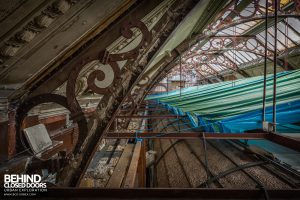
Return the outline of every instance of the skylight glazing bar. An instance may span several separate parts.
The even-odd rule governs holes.
[[[236,57],[243,61],[242,63],[245,63],[249,61],[240,53],[240,52],[235,50],[235,53]]]
[[[294,46],[298,44],[292,40],[288,35],[288,31],[289,31],[287,26],[287,30],[285,28],[286,28],[287,25],[284,24],[283,23],[280,23],[278,24],[279,26],[278,30],[281,34],[284,35],[285,39],[288,39],[287,43],[288,43],[288,46],[285,45],[287,49],[289,47],[289,43],[293,43],[294,44]],[[284,33],[283,30],[281,30],[281,27],[283,26],[283,28],[285,29],[284,31],[285,31]],[[287,32],[286,34],[285,32]]]
[[[241,64],[242,62],[237,59],[234,58],[234,53],[231,49],[230,51],[224,52],[228,54],[227,56],[234,62],[238,63],[236,64]]]
[[[259,33],[257,36],[257,37],[261,42],[265,42],[265,35],[264,37],[260,35],[263,33]],[[267,41],[267,45],[268,49],[274,49],[274,47],[272,43],[268,40]],[[270,35],[269,37],[269,34],[267,34],[268,38],[273,37]]]
[[[274,49],[275,47],[275,42],[277,47],[278,45],[278,47],[275,48],[278,49],[276,48],[280,49],[281,50],[285,48],[284,44],[279,40],[278,39],[278,34],[277,29],[278,31],[277,25],[278,25],[276,22],[274,26],[276,27],[271,27],[268,29],[268,33],[274,38]],[[273,34],[271,31],[271,30],[275,32]],[[276,38],[275,36],[276,34]]]

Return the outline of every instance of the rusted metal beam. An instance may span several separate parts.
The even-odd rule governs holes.
[[[143,106],[147,106],[156,105],[160,105],[156,103],[158,102],[151,102],[149,103],[141,103],[138,105]]]
[[[144,138],[171,139],[186,139],[201,138],[205,137],[205,139],[267,139],[268,135],[268,133],[209,133],[189,132],[179,132],[181,133],[175,132],[166,133],[156,132],[132,133],[124,132],[108,132],[105,138],[111,139],[122,138]]]
[[[105,138],[113,139],[122,138],[140,138],[163,139],[184,139],[203,138],[203,135],[207,139],[229,139],[233,140],[238,139],[236,140],[243,139],[265,139],[294,150],[300,152],[300,141],[289,137],[273,133],[211,133],[183,132],[177,133],[179,132],[168,132],[170,133],[156,132],[133,133],[123,132],[108,132]]]
[[[147,108],[145,109],[154,108],[164,108],[163,105],[159,104],[155,104],[157,105],[149,105],[147,106],[143,105],[139,105],[138,108],[140,109]]]
[[[72,168],[72,163],[65,167],[62,172],[66,177],[60,176],[58,182],[62,182],[63,185],[74,186],[78,186],[81,180],[84,176],[86,170],[94,154],[97,150],[100,140],[104,134],[108,131],[118,112],[116,112],[131,94],[135,87],[135,85],[139,83],[143,73],[145,72],[147,65],[156,54],[155,53],[161,48],[163,44],[175,29],[181,20],[187,15],[197,2],[192,0],[182,1],[177,0],[168,8],[170,11],[175,10],[181,11],[174,13],[168,11],[163,15],[153,28],[156,33],[150,42],[150,37],[143,38],[139,45],[144,45],[143,48],[136,48],[127,53],[131,53],[125,57],[123,57],[117,54],[107,54],[107,51],[102,52],[100,60],[108,60],[113,67],[115,69],[119,68],[117,61],[122,60],[129,60],[136,59],[137,62],[131,63],[122,68],[122,75],[115,79],[115,84],[111,84],[108,92],[100,92],[105,95],[101,100],[97,108],[98,116],[96,120],[98,124],[96,129],[91,131],[90,136],[86,138],[85,144],[82,148],[77,160],[71,161],[76,163],[77,169]],[[131,22],[127,21],[128,26],[122,29],[121,33],[126,37],[130,36],[129,27],[138,27],[142,32],[145,37],[149,32],[144,23],[138,20],[142,17],[136,17],[136,15],[130,15],[136,19]],[[93,56],[89,57],[91,59],[83,60],[81,56],[79,65],[76,70],[80,69],[96,55],[99,60],[99,52],[97,46],[89,46],[89,50],[93,49]],[[76,104],[76,97],[73,92],[72,96],[68,96],[69,103],[73,105],[74,101]],[[89,77],[93,76],[92,79],[102,76],[99,70],[90,74]],[[75,80],[80,71],[74,71],[74,76],[70,76],[68,83]],[[138,64],[142,58],[147,58],[143,61],[143,65]],[[148,13],[138,9],[137,12]],[[73,91],[74,88],[69,87],[69,91]],[[98,88],[93,88],[99,92]],[[93,86],[97,87],[94,83]],[[122,82],[122,88],[120,86]],[[75,86],[70,84],[69,86]],[[102,59],[108,57],[107,59]]]
[[[139,108],[135,110],[138,111],[147,111],[145,110],[150,111],[161,111],[163,109],[168,109],[166,108],[160,107],[162,108],[157,109],[159,108]],[[121,109],[120,112],[126,112],[130,111],[130,109]]]
[[[294,150],[300,152],[300,140],[296,140],[290,137],[281,135],[274,133],[270,133],[267,135],[267,139],[273,142],[286,147]]]
[[[136,115],[119,115],[114,118],[178,118],[187,117],[185,116],[169,115],[146,115],[142,116]]]
[[[146,144],[144,139],[142,142],[141,140],[141,151],[139,161],[139,167],[138,171],[139,177],[138,176],[139,180],[139,187],[146,187],[146,172],[147,174],[146,169]]]
[[[179,198],[184,199],[191,198],[202,199],[200,198],[223,199],[264,199],[264,190],[258,189],[242,189],[208,188],[143,188],[121,189],[117,189],[109,188],[111,189],[91,188],[48,188],[48,191],[45,193],[39,193],[39,195],[44,195],[48,197],[74,197],[78,198],[82,197],[86,198],[91,197],[111,198],[114,199],[122,197],[122,199],[143,198],[155,198],[159,199],[164,198]],[[300,190],[294,189],[287,189],[279,190],[269,189],[267,191],[270,198],[294,199],[298,199],[300,195]]]

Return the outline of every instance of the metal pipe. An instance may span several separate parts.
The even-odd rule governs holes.
[[[212,133],[190,132],[164,132],[164,128],[163,130],[156,132],[139,132],[135,135],[134,133],[124,132],[108,132],[105,138],[109,138],[113,139],[120,138],[135,138],[135,137],[147,139],[147,138],[156,139],[185,139],[202,138],[204,135],[206,140],[213,139],[238,139],[236,140],[245,139],[268,139],[269,134],[265,133]]]
[[[181,78],[182,74],[182,57],[180,54],[180,97],[181,95],[181,88],[182,84],[181,86],[182,82],[181,84],[182,80]]]
[[[119,115],[114,118],[183,118],[187,116],[170,115],[149,115],[147,116],[143,115],[145,116],[139,115]]]
[[[265,119],[266,103],[266,84],[267,68],[267,53],[268,49],[267,45],[267,41],[268,31],[267,33],[268,25],[268,1],[266,0],[266,5],[265,22],[265,42],[264,47],[265,47],[264,64],[264,72],[263,89],[263,104],[262,117],[262,121],[263,121],[267,120]]]
[[[205,135],[206,134],[202,133],[202,140],[204,152],[205,167],[207,179],[208,181],[210,178],[209,169],[207,155],[207,147],[206,142]],[[206,187],[210,188],[210,184],[207,180],[206,183]]]
[[[275,134],[276,130],[276,84],[277,78],[276,80],[277,68],[276,70],[277,64],[277,32],[278,18],[277,14],[278,10],[278,0],[275,0],[275,5],[274,15],[275,19],[274,30],[274,37],[275,41],[274,46],[274,67],[273,90],[273,131]]]
[[[182,90],[181,92],[182,86],[182,57],[180,53],[180,102],[181,100],[181,96]],[[178,128],[179,133],[180,131],[179,119],[177,124]]]
[[[259,199],[261,195],[261,189],[256,188],[252,189],[239,189],[217,188],[127,188],[129,189],[121,188],[90,188],[86,187],[82,188],[60,187],[49,187],[47,190],[47,196],[57,198],[67,197],[86,198],[94,198],[101,197],[105,199],[110,199],[123,197],[125,199],[133,199],[131,198],[140,199],[144,198],[153,199],[164,199],[166,198],[187,199],[187,197],[193,199],[233,199]],[[269,189],[268,192],[270,198],[283,199],[289,198],[290,199],[299,199],[299,190],[291,189]]]

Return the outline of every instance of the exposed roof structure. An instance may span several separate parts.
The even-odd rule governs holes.
[[[300,146],[298,133],[300,121],[299,117],[300,23],[300,0],[294,0],[89,0],[13,0],[15,1],[0,1],[0,172],[39,174],[47,181],[58,186],[76,187],[89,186],[91,177],[97,177],[91,181],[98,187],[132,188],[136,186],[167,187],[211,187],[197,190],[191,196],[231,198],[228,188],[236,188],[237,197],[245,198],[256,197],[268,199],[268,194],[272,197],[284,198],[288,196],[297,199],[300,178],[298,161]],[[135,194],[142,197],[152,194],[156,199],[160,194],[176,197],[177,191],[182,197],[192,190],[158,190],[134,189]],[[120,194],[130,198],[130,190],[121,189],[113,190],[92,189],[91,196],[101,194],[108,197],[115,197]],[[69,191],[56,188],[66,195],[83,195],[79,190]],[[146,155],[154,160],[152,164],[146,163]],[[238,178],[231,176],[225,177],[238,171]],[[220,167],[218,157],[226,164]],[[55,188],[50,195],[56,196]],[[40,130],[44,133],[34,137]],[[33,148],[43,150],[37,153]],[[171,157],[177,165],[173,166]],[[250,193],[244,193],[242,187]],[[194,170],[200,173],[191,174]]]

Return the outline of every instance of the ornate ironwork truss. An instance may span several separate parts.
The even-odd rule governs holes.
[[[31,108],[41,104],[50,102],[59,104],[67,109],[71,112],[71,119],[79,126],[79,137],[73,152],[74,157],[68,160],[57,177],[62,185],[74,186],[78,185],[93,155],[102,136],[108,129],[113,121],[118,110],[123,107],[128,105],[134,111],[138,102],[149,83],[149,78],[140,76],[145,70],[145,66],[175,28],[177,24],[194,6],[196,2],[191,0],[183,3],[180,1],[174,1],[168,6],[166,11],[150,31],[144,22],[134,17],[139,10],[131,11],[136,14],[130,14],[130,19],[126,20],[120,31],[122,36],[127,39],[131,39],[134,36],[133,29],[138,29],[141,33],[142,38],[137,46],[127,52],[119,53],[112,53],[107,50],[100,52],[98,46],[95,42],[87,48],[75,59],[76,65],[74,65],[67,79],[66,86],[66,97],[58,94],[46,93],[24,99],[18,106],[16,113],[16,121],[17,141],[20,145],[18,151],[19,152],[27,148],[24,142],[21,124]],[[112,72],[112,79],[103,68],[94,68],[89,71],[87,78],[87,89],[94,93],[103,95],[91,120],[94,124],[91,128],[87,126],[87,121],[82,108],[77,99],[76,84],[80,78],[80,74],[88,62],[98,60],[108,69]],[[118,61],[126,61],[125,66],[121,68]],[[100,83],[104,81],[109,82],[104,86]],[[139,13],[140,16],[146,13]]]
[[[266,10],[268,10],[267,18],[274,19],[274,6],[275,0],[269,2],[267,8],[260,0],[246,1],[237,1],[233,0],[222,10],[212,23],[210,23],[203,33],[194,37],[188,42],[189,44],[188,51],[181,53],[181,63],[189,65],[182,65],[190,70],[197,71],[197,75],[219,76],[221,71],[236,71],[244,76],[248,76],[245,72],[240,70],[237,63],[242,61],[245,63],[250,63],[256,60],[260,60],[266,57],[269,61],[273,61],[274,54],[275,50],[269,46],[264,44],[267,41],[263,41],[256,35],[246,35],[252,27],[262,22],[266,17]],[[292,28],[285,20],[291,18],[299,18],[300,10],[299,11],[300,0],[292,0],[281,3],[276,16],[288,26]],[[177,66],[179,63],[179,59],[173,64],[174,68],[171,72],[171,76],[179,75],[180,73]],[[288,45],[283,43],[283,41],[279,41],[286,48],[282,51],[288,51]],[[230,53],[240,54],[233,57],[229,58]],[[180,75],[186,77],[186,70],[182,70],[183,74]],[[297,46],[298,44],[294,42],[289,37],[289,40]],[[279,65],[288,65],[283,63],[279,60]],[[217,64],[218,68],[210,66]],[[240,25],[247,27],[246,29],[241,27]],[[268,29],[268,34],[272,34]],[[280,52],[277,48],[276,53]],[[294,28],[293,30],[298,34],[298,33]],[[246,53],[249,57],[245,56]]]

